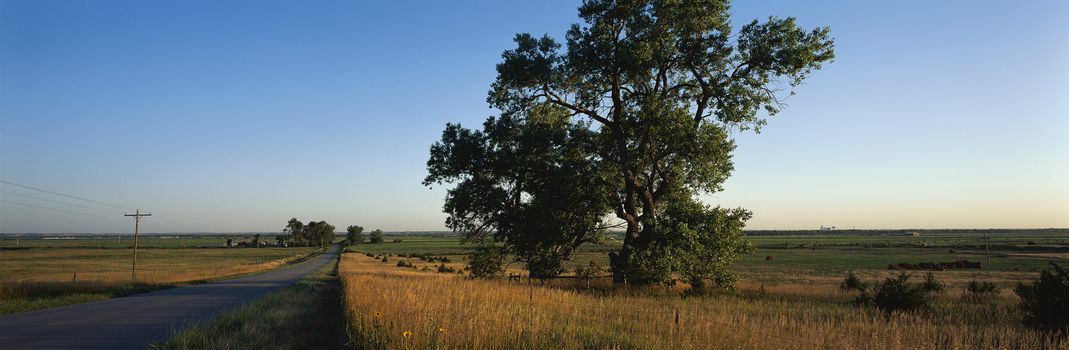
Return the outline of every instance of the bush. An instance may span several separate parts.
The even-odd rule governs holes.
[[[867,285],[863,282],[860,279],[853,271],[849,271],[844,279],[840,285],[840,290],[844,292],[848,292],[854,290],[864,293],[867,289]]]
[[[399,267],[408,267],[412,268],[416,267],[412,263],[405,261],[407,260],[398,260],[397,264],[395,264]]]
[[[504,255],[500,248],[494,247],[479,247],[469,260],[468,267],[471,273],[471,278],[494,278],[501,274],[501,268]]]
[[[377,229],[371,232],[369,241],[373,244],[380,244],[384,242],[384,240],[383,231]]]
[[[1021,299],[1019,305],[1024,314],[1024,323],[1029,326],[1043,330],[1069,333],[1069,272],[1056,264],[1052,263],[1054,269],[1041,271],[1040,277],[1029,285],[1018,283],[1014,291]]]
[[[929,299],[928,292],[924,289],[923,285],[912,285],[908,283],[910,275],[905,273],[901,273],[896,277],[889,277],[883,283],[878,285],[872,301],[875,306],[887,313],[898,311],[904,311],[909,312],[927,309],[929,305]]]
[[[935,278],[933,272],[927,272],[925,276],[925,281],[920,286],[928,293],[943,293],[945,288],[943,284],[938,282]]]
[[[988,282],[978,282],[973,279],[967,286],[963,292],[963,299],[971,301],[979,301],[993,298],[999,294],[998,288],[995,284]]]
[[[402,239],[396,239],[392,240],[392,243],[401,243],[402,241]]]
[[[440,273],[454,273],[457,271],[453,268],[445,265],[446,264],[442,264],[437,267],[437,271]]]
[[[604,270],[596,261],[590,260],[587,267],[579,266],[576,267],[576,276],[582,278],[588,278],[597,277],[602,274]]]

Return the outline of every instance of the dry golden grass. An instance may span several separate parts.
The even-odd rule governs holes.
[[[924,315],[897,314],[888,317],[876,311],[850,305],[847,296],[832,292],[781,285],[767,288],[765,296],[745,292],[740,296],[725,295],[684,299],[671,290],[657,289],[594,293],[500,281],[471,281],[452,274],[441,274],[396,267],[394,261],[384,263],[359,254],[344,254],[339,269],[345,292],[345,303],[357,346],[398,349],[450,348],[457,349],[631,348],[652,349],[807,349],[822,348],[845,349],[1045,349],[1069,348],[1065,338],[1051,338],[1020,326],[1013,304],[1000,299],[984,305],[962,303],[952,298],[938,301],[932,311]]]
[[[311,248],[210,249],[183,248],[179,249],[141,249],[138,255],[138,282],[150,284],[178,283],[190,281],[211,279],[254,272],[277,267],[306,256],[316,249]],[[129,282],[131,278],[132,251],[124,249],[25,249],[0,252],[0,274],[4,281],[59,282]]]
[[[281,266],[309,256],[316,248],[301,248],[291,249],[269,248],[251,249],[145,249],[139,252],[137,280],[132,282],[130,268],[132,251],[121,249],[35,249],[0,251],[0,314],[4,314],[109,298],[187,283],[252,273]]]

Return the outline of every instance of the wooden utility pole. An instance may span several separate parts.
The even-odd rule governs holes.
[[[151,213],[141,213],[138,208],[134,214],[124,214],[124,216],[128,216],[135,217],[135,229],[134,238],[133,255],[133,259],[131,273],[131,280],[136,282],[136,269],[137,253],[139,238],[139,224],[142,216],[151,216]]]

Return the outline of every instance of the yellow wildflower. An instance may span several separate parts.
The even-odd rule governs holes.
[[[409,331],[404,331],[403,333],[403,337],[406,338],[407,338],[411,337],[412,333]]]

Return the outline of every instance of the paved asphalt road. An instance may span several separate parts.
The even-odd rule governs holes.
[[[264,273],[235,279],[132,295],[118,298],[0,316],[0,349],[143,349],[152,342],[164,339],[175,329],[182,329],[194,323],[213,318],[223,311],[239,306],[280,288],[291,284],[316,271],[337,257],[339,246],[334,246],[328,252],[298,264]]]

